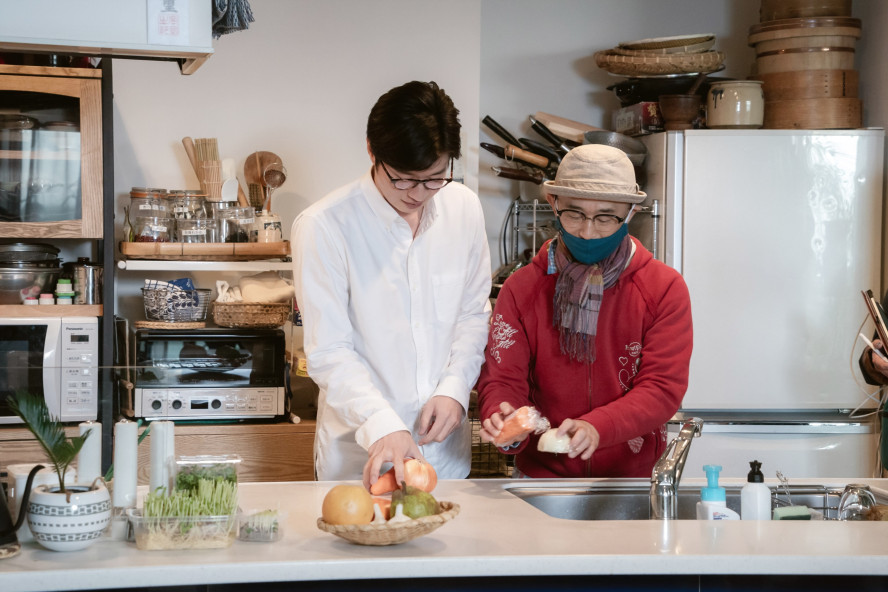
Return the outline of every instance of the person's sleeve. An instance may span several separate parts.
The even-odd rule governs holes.
[[[409,430],[378,389],[374,385],[365,359],[355,351],[352,326],[348,314],[349,285],[346,273],[347,265],[338,235],[323,226],[317,218],[302,215],[294,221],[292,236],[293,269],[297,304],[303,317],[304,345],[309,375],[325,393],[326,403],[335,414],[350,427],[356,430],[356,442],[366,449],[379,438],[396,431]]]
[[[652,315],[652,319],[643,337],[640,368],[631,388],[623,396],[580,417],[594,426],[599,434],[601,447],[626,441],[657,429],[672,417],[680,406],[688,385],[689,366],[693,340],[690,299],[686,284],[679,274],[674,274],[667,288],[656,298],[650,295],[645,299]]]
[[[484,363],[478,384],[478,396],[479,416],[482,421],[500,410],[500,402],[506,402],[516,409],[530,404],[528,376],[530,365],[531,351],[526,332],[519,313],[520,309],[515,300],[515,295],[511,288],[513,284],[512,278],[508,277],[498,295],[489,331]],[[508,453],[517,454],[527,444],[525,439],[516,449],[508,449]]]
[[[472,246],[466,264],[468,268],[464,288],[461,295],[459,311],[454,329],[449,361],[435,389],[433,396],[443,395],[455,399],[468,411],[471,391],[477,381],[484,358],[484,349],[487,339],[490,314],[491,268],[489,248],[480,202],[475,198],[469,211],[470,219],[466,224],[473,229],[470,239]]]

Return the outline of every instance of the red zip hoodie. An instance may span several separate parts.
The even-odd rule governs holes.
[[[575,361],[560,352],[559,333],[553,325],[553,302],[558,273],[548,273],[548,243],[544,244],[530,264],[509,276],[498,295],[478,386],[480,415],[483,420],[499,410],[499,402],[506,401],[516,408],[532,404],[557,428],[565,418],[585,420],[596,428],[601,442],[589,461],[569,459],[567,455],[538,452],[535,434],[515,449],[517,469],[531,477],[650,477],[653,466],[666,447],[666,423],[678,409],[686,390],[692,345],[692,324],[689,293],[679,272],[657,260],[633,237],[636,248],[632,259],[615,284],[604,291],[597,327],[596,358],[592,363]]]

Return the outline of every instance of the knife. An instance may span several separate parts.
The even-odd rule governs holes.
[[[528,181],[537,184],[541,184],[544,179],[542,172],[536,171],[538,172],[531,173],[520,169],[508,167],[495,166],[491,168],[496,175],[500,177],[522,181]]]
[[[481,147],[502,158],[508,160],[518,160],[544,170],[549,167],[549,160],[544,157],[522,149],[510,144],[504,148],[494,144],[481,142]]]
[[[519,141],[488,115],[486,115],[482,121],[487,127],[507,143],[516,146],[520,145]]]
[[[530,151],[545,157],[549,159],[553,163],[560,163],[561,157],[560,153],[552,148],[532,139],[521,137],[519,141],[522,147]]]
[[[570,151],[571,148],[567,145],[565,141],[557,136],[542,123],[537,120],[532,116],[529,116],[532,128],[545,139],[551,143],[555,148],[565,154]]]

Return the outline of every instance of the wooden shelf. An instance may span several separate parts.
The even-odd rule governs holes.
[[[177,423],[175,427],[175,451],[177,456],[236,454],[242,458],[239,470],[239,480],[246,482],[264,482],[314,480],[313,447],[315,420],[304,420],[297,424],[286,422],[270,424],[241,423],[216,425]],[[2,459],[4,468],[9,464],[47,462],[39,445],[25,428],[11,425],[0,427],[0,448],[3,452]],[[147,484],[150,476],[150,434],[138,448],[138,484]],[[78,426],[70,426],[65,429],[69,436],[79,434]]]
[[[0,150],[0,159],[11,160],[31,159],[32,160],[58,160],[81,161],[80,151],[63,151],[31,150],[26,151],[20,150]]]
[[[43,305],[31,306],[10,304],[8,305],[0,305],[0,316],[14,318],[37,317],[80,316],[91,317],[101,317],[103,314],[103,305]]]
[[[139,259],[173,261],[252,261],[266,259],[280,259],[290,256],[290,245],[289,241],[270,243],[189,243],[167,242],[123,242],[119,244],[121,253],[129,259]]]

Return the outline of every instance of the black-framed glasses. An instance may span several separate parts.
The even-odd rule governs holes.
[[[421,183],[426,189],[433,190],[439,190],[453,181],[453,161],[451,158],[449,178],[432,178],[423,180],[402,178],[394,178],[389,171],[384,163],[380,161],[383,169],[395,189],[402,190],[407,190],[412,189]]]
[[[561,210],[553,208],[560,221],[563,228],[567,231],[571,233],[582,230],[585,226],[586,222],[591,220],[594,228],[599,231],[604,232],[615,230],[627,219],[611,214],[597,214],[590,217],[581,211],[572,209],[565,209]]]

